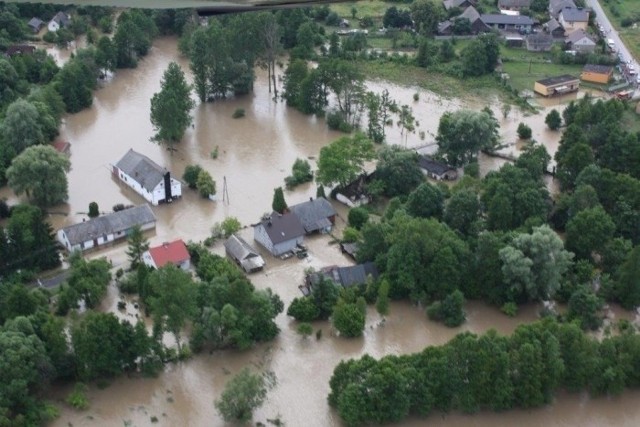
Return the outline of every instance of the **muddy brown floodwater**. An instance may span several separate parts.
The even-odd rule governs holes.
[[[148,141],[153,133],[149,119],[150,99],[159,89],[161,76],[170,61],[177,61],[187,71],[186,61],[178,56],[176,39],[163,38],[156,41],[150,53],[135,70],[121,70],[96,93],[92,108],[67,117],[60,136],[71,142],[71,163],[68,203],[51,209],[50,220],[55,228],[82,221],[91,201],[96,201],[102,211],[110,211],[115,203],[142,204],[142,198],[112,180],[109,169],[131,148],[143,153],[181,177],[187,164],[198,163],[213,175],[220,194],[226,177],[230,203],[205,201],[186,188],[182,199],[170,205],[152,207],[158,218],[157,231],[150,236],[152,245],[175,238],[198,241],[207,236],[213,223],[234,215],[247,227],[271,207],[273,188],[281,185],[296,158],[316,159],[321,147],[341,135],[328,130],[323,120],[304,115],[270,99],[264,74],[259,71],[253,95],[196,106],[193,125],[173,154]],[[466,305],[468,320],[461,328],[450,329],[427,320],[423,309],[406,303],[393,303],[386,323],[370,308],[364,338],[346,340],[333,335],[328,322],[317,322],[314,327],[323,331],[321,340],[302,338],[296,333],[296,323],[282,313],[276,320],[282,332],[273,342],[259,345],[249,351],[220,351],[199,355],[185,362],[168,365],[156,379],[118,377],[107,389],[89,389],[91,408],[79,413],[61,403],[61,416],[51,425],[151,426],[151,417],[158,417],[158,425],[224,426],[213,405],[229,378],[245,366],[274,371],[278,381],[263,407],[256,411],[254,419],[262,422],[279,416],[288,426],[340,426],[342,422],[326,401],[331,373],[339,361],[368,353],[375,357],[421,351],[427,345],[441,345],[463,330],[480,333],[492,328],[508,335],[520,324],[536,319],[538,307],[525,307],[516,318],[508,318],[495,309],[475,301]],[[628,391],[620,398],[591,400],[582,395],[561,395],[554,405],[532,411],[512,411],[502,414],[448,415],[442,419],[438,414],[425,420],[408,420],[401,425],[493,426],[498,425],[547,426],[569,426],[636,425],[640,415],[640,392]],[[305,268],[351,264],[326,235],[306,239],[310,255],[308,259],[277,260],[267,255],[266,271],[250,277],[257,288],[272,287],[287,305],[298,295]],[[411,105],[421,126],[404,140],[395,126],[388,130],[389,142],[414,147],[432,143],[442,112],[462,108],[483,108],[485,102],[442,99],[426,91],[369,81],[369,89],[380,92],[386,86],[399,103]],[[514,132],[520,120],[532,126],[535,138],[546,145],[552,156],[557,148],[559,134],[545,129],[544,113],[527,117],[514,110],[507,119],[502,119],[498,102],[489,101],[501,123],[501,135],[512,151],[521,149]],[[129,303],[126,311],[117,311],[118,291],[112,285],[101,309],[116,312],[120,318],[134,320],[137,313]],[[306,185],[285,193],[289,205],[315,195],[315,185]],[[108,256],[117,267],[126,261],[122,244],[91,256]],[[482,173],[498,168],[505,161],[481,156]],[[338,206],[338,228],[344,227],[347,209]],[[70,389],[53,389],[52,398],[60,401]],[[0,195],[15,203],[16,197],[7,189],[0,189]],[[232,119],[232,115],[237,108],[245,108],[246,118]],[[241,234],[251,242],[252,230],[246,227]],[[55,56],[61,62],[69,56],[64,52]],[[414,92],[421,92],[419,101],[413,102]],[[210,157],[217,146],[218,159]],[[219,243],[213,251],[223,253]]]

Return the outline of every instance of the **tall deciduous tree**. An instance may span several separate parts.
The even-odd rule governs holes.
[[[44,143],[45,139],[40,122],[40,115],[36,107],[26,100],[21,99],[12,103],[8,108],[1,129],[8,147],[12,150],[14,156],[19,154],[28,147],[35,145]]]
[[[226,422],[236,422],[245,423],[251,420],[254,410],[261,406],[266,398],[268,390],[272,385],[273,380],[262,375],[252,373],[248,368],[245,368],[228,382],[219,400],[216,400],[215,404],[216,408],[222,416]]]
[[[580,211],[567,223],[566,230],[566,242],[567,248],[575,253],[580,258],[590,259],[592,251],[600,251],[613,236],[615,229],[615,225],[612,219],[604,210],[600,205],[596,207]]]
[[[128,237],[128,249],[126,253],[128,257],[130,264],[130,268],[133,270],[137,268],[142,262],[142,257],[144,253],[149,249],[149,244],[148,240],[145,236],[140,226],[134,226],[131,231]]]
[[[440,153],[452,166],[463,166],[474,160],[481,149],[492,149],[498,142],[498,123],[494,116],[486,109],[481,111],[463,110],[444,113],[440,120],[436,139]]]
[[[444,196],[441,190],[437,187],[427,182],[424,182],[409,194],[406,205],[407,212],[412,216],[426,218],[432,217],[441,218],[443,209]]]
[[[171,62],[163,75],[161,91],[153,96],[151,103],[151,121],[156,132],[153,138],[155,142],[172,144],[178,142],[183,136],[186,129],[192,122],[190,111],[194,106],[194,102],[191,98],[190,94],[191,88],[187,83],[183,72],[177,63]]]
[[[560,127],[562,123],[562,119],[560,114],[556,109],[552,109],[547,115],[545,118],[545,124],[552,130],[558,130]]]
[[[8,184],[17,195],[24,193],[39,206],[50,206],[65,201],[68,196],[68,189],[66,173],[70,170],[70,163],[67,157],[57,152],[52,146],[35,146],[27,148],[24,152],[14,159],[7,172]]]
[[[373,159],[375,154],[372,142],[367,137],[360,133],[352,137],[342,137],[321,149],[318,164],[318,171],[315,179],[321,184],[326,186],[330,186],[335,183],[344,186],[355,179],[364,169],[364,163]]]

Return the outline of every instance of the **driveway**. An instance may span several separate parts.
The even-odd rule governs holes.
[[[586,5],[596,12],[596,21],[604,30],[604,38],[611,39],[615,42],[615,47],[623,62],[632,64],[636,72],[640,71],[637,60],[632,55],[625,45],[617,32],[609,20],[598,0],[586,0]],[[636,76],[630,76],[632,79],[632,84],[636,85]]]

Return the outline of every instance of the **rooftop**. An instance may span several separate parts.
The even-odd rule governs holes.
[[[150,207],[146,204],[112,213],[69,226],[62,229],[66,235],[71,245],[75,245],[106,235],[125,231],[137,225],[142,225],[157,221],[156,218]]]
[[[184,242],[180,239],[170,242],[166,242],[159,246],[153,247],[148,250],[157,268],[160,268],[169,263],[176,265],[190,259],[190,256]]]
[[[443,3],[444,7],[448,10],[455,7],[460,7],[464,5],[467,2],[471,4],[476,4],[476,0],[444,0]]]
[[[258,225],[262,225],[265,229],[267,234],[274,245],[280,243],[306,235],[305,234],[305,230],[299,218],[291,212],[283,214],[273,212],[269,217],[261,221]]]
[[[564,21],[569,22],[588,22],[589,18],[589,12],[583,9],[577,8],[568,7],[561,10],[560,15]]]
[[[120,161],[115,166],[131,177],[147,190],[151,191],[163,180],[164,176],[168,171],[164,168],[160,166],[146,156],[136,152],[134,150],[130,149]]]
[[[446,172],[454,169],[446,164],[435,160],[427,156],[423,155],[419,155],[418,160],[418,164],[421,168],[426,170],[429,172],[434,173],[438,175],[442,175]]]
[[[590,64],[586,64],[583,68],[583,72],[588,72],[602,74],[609,74],[613,72],[613,66],[599,65]]]
[[[595,43],[591,37],[584,30],[580,29],[577,30],[571,33],[566,37],[566,41],[571,43],[575,43],[582,40],[586,38],[594,44],[596,44]]]
[[[243,260],[252,257],[259,256],[258,252],[248,244],[245,240],[238,236],[234,234],[228,239],[224,242],[224,246],[226,250],[239,260]]]
[[[563,75],[559,76],[556,76],[543,79],[536,81],[536,83],[539,83],[545,86],[549,86],[562,85],[571,82],[578,82],[579,80],[578,78],[570,75]]]
[[[534,21],[529,16],[521,15],[514,15],[492,14],[484,14],[480,16],[484,23],[488,25],[533,25]]]
[[[331,204],[327,199],[320,197],[321,198],[312,199],[308,201],[294,205],[289,207],[290,211],[298,217],[306,232],[311,232],[332,226],[328,218],[336,215],[336,212]]]
[[[533,0],[499,0],[498,3],[498,8],[516,7],[521,8],[529,8],[531,5],[531,1]]]

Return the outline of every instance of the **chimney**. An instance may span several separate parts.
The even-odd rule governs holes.
[[[313,201],[313,197],[309,197],[311,198],[308,200]]]

